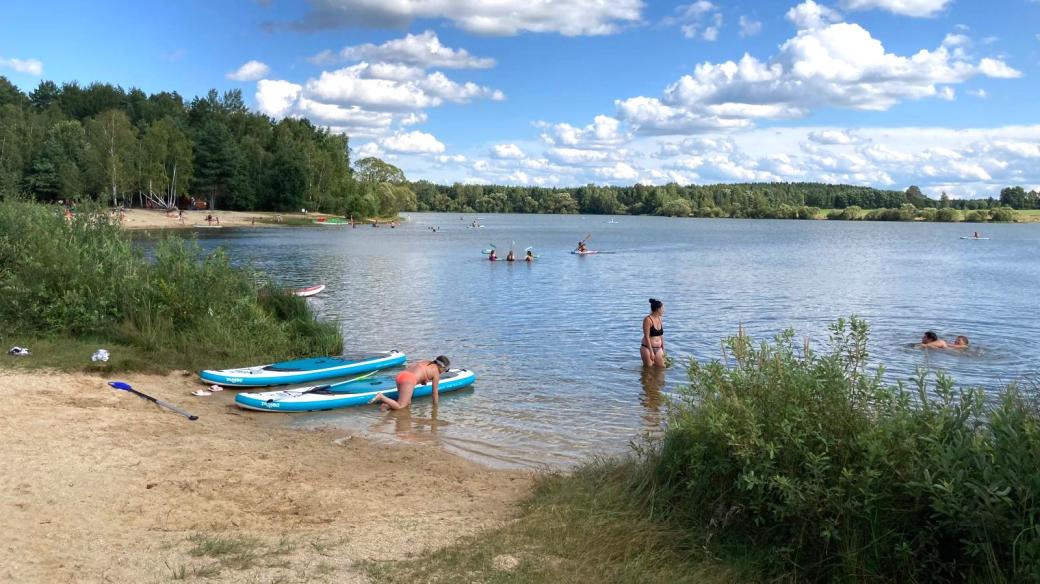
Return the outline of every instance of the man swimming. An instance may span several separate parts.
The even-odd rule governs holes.
[[[926,331],[923,336],[919,346],[922,348],[928,348],[943,349],[948,348],[948,344],[943,340],[938,338],[937,334],[933,331]]]

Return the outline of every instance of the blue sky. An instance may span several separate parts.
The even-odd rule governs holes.
[[[1040,124],[1035,103],[1040,92],[1040,0],[890,0],[645,2],[641,0],[497,0],[310,0],[143,2],[39,1],[8,6],[0,23],[0,72],[28,92],[42,79],[113,82],[150,91],[175,90],[189,97],[215,89],[241,88],[252,106],[274,117],[301,116],[350,135],[356,156],[377,155],[400,165],[411,179],[550,185],[819,180],[901,189],[916,183],[932,195],[989,196],[1010,183],[1040,188]]]

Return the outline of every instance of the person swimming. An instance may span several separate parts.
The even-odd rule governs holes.
[[[967,349],[970,345],[969,339],[965,335],[960,335],[955,338],[954,343],[949,347],[951,348],[962,349]]]
[[[488,257],[489,261],[497,261],[498,258],[496,253],[494,249],[491,249],[490,254],[489,252]]]
[[[926,331],[923,336],[919,345],[922,348],[929,348],[942,349],[949,348],[948,344],[944,340],[940,339],[934,331]]]
[[[529,262],[533,262],[535,259],[535,257],[532,251],[533,250],[527,249],[524,261]]]
[[[508,253],[507,254],[506,261],[511,262],[517,261],[516,260],[516,258],[514,250],[510,249]]]

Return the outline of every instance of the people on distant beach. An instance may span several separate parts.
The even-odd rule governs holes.
[[[369,403],[381,402],[381,409],[385,410],[389,409],[398,410],[409,406],[416,385],[432,382],[432,398],[435,406],[438,402],[439,381],[441,375],[449,370],[450,361],[447,356],[441,355],[432,360],[421,361],[409,366],[395,378],[398,394],[397,400],[388,398],[381,393],[377,393]]]
[[[642,325],[643,335],[640,352],[642,360],[644,366],[650,366],[665,367],[665,345],[663,335],[663,315],[664,311],[663,302],[650,297],[649,301],[651,313],[644,317]]]

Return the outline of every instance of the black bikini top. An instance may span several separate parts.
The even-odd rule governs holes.
[[[650,318],[651,325],[649,333],[649,337],[658,337],[663,336],[663,320],[660,329],[654,327],[654,322],[652,318]]]

